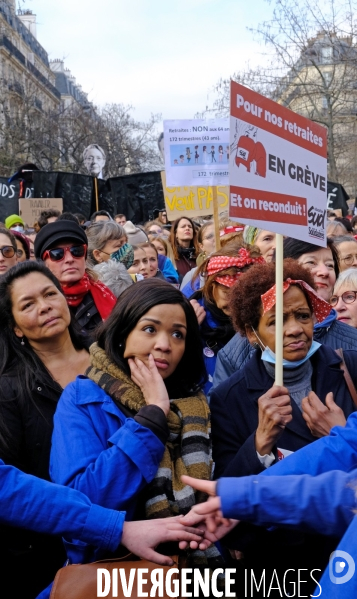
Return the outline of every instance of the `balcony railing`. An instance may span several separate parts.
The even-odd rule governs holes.
[[[61,96],[60,92],[57,89],[32,63],[25,58],[25,57],[8,38],[4,35],[0,35],[0,45],[8,50],[12,56],[14,56],[20,62],[35,76],[37,80],[49,90],[56,98],[60,100]]]

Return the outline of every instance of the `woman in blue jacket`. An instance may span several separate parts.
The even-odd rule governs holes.
[[[81,490],[93,501],[103,506],[126,511],[128,520],[142,514],[149,518],[165,517],[186,512],[196,500],[193,490],[183,486],[180,480],[181,473],[197,472],[205,479],[209,479],[211,474],[210,416],[206,398],[198,389],[205,377],[196,316],[188,300],[169,283],[153,279],[148,279],[129,288],[120,296],[113,312],[98,333],[98,342],[90,347],[91,364],[86,377],[79,377],[63,391],[55,417],[51,456],[51,476],[54,481]]]

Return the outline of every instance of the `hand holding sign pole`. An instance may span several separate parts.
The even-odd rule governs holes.
[[[276,365],[275,382],[281,386],[283,382],[282,362],[283,358],[283,235],[326,247],[327,155],[327,134],[323,127],[235,82],[231,82],[230,156],[229,165],[230,199],[230,218],[239,222],[277,233],[276,248],[276,281],[277,287],[276,310]]]

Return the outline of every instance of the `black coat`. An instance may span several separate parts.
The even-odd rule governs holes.
[[[271,388],[274,382],[267,372],[261,359],[261,352],[256,352],[245,366],[212,391],[211,396],[213,455],[215,463],[215,476],[244,476],[261,472],[264,468],[256,455],[255,442],[255,434],[258,424],[258,399]],[[313,366],[312,388],[323,403],[328,392],[332,391],[337,405],[343,409],[346,418],[356,409],[346,385],[342,371],[339,366],[341,361],[332,348],[322,345],[310,360]],[[286,427],[278,442],[278,448],[295,451],[316,440],[308,428],[296,403],[292,400],[292,420]],[[357,387],[357,351],[344,351],[345,361],[355,384]],[[277,455],[277,447],[274,452]]]
[[[75,318],[80,329],[83,334],[88,336],[91,338],[93,337],[93,333],[95,329],[98,325],[102,323],[102,319],[95,304],[92,296],[89,291],[84,297],[82,301],[79,306],[73,307],[69,307],[71,312]]]
[[[7,446],[2,443],[0,447],[0,457],[7,464],[13,465],[25,472],[49,481],[49,463],[53,425],[53,418],[62,389],[54,382],[50,387],[45,384],[45,374],[40,372],[34,379],[31,398],[25,397],[19,400],[18,376],[14,370],[0,377],[0,416],[2,423],[1,430],[7,429]],[[1,570],[12,590],[12,596],[33,598],[51,582],[56,572],[63,564],[66,558],[61,538],[32,532],[23,529],[1,526],[0,531],[1,544],[0,549]]]

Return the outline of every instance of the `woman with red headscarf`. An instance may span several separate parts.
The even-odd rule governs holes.
[[[195,278],[203,277],[206,281],[203,287],[191,295],[189,290],[192,286],[188,285],[183,290],[184,295],[189,296],[199,322],[205,364],[208,376],[208,380],[204,388],[204,393],[208,393],[211,387],[218,351],[234,336],[234,331],[230,316],[229,302],[231,289],[241,274],[247,270],[254,263],[265,263],[258,249],[254,247],[247,249],[234,241],[210,256],[197,271]]]

